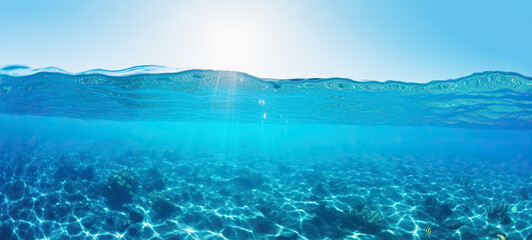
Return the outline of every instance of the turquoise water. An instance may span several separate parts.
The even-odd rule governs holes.
[[[262,79],[238,72],[199,70],[180,71],[157,66],[143,66],[117,71],[95,70],[73,75],[56,68],[35,69],[13,66],[0,71],[0,239],[428,239],[427,226],[431,229],[430,239],[497,239],[497,234],[506,234],[509,239],[532,239],[532,131],[532,79],[515,73],[499,72],[478,73],[458,79],[425,83],[355,81],[348,79]]]

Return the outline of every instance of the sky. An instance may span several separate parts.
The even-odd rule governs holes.
[[[258,77],[273,78],[345,77],[357,80],[396,80],[412,82],[423,82],[456,78],[483,71],[513,71],[532,77],[532,1],[421,1],[386,1],[382,0],[360,1],[355,0],[343,1],[289,0],[248,1],[199,0],[190,1],[90,0],[11,0],[0,0],[0,66],[23,65],[35,68],[54,66],[74,73],[98,68],[120,69],[138,65],[162,65],[175,68],[229,70],[245,72]]]

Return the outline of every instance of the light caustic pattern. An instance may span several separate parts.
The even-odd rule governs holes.
[[[319,154],[294,156],[289,159],[275,155],[221,155],[192,152],[187,153],[172,148],[158,149],[127,148],[125,143],[117,144],[123,147],[110,149],[97,143],[71,142],[35,145],[23,144],[4,144],[2,148],[0,176],[0,214],[1,218],[0,239],[60,239],[66,237],[74,239],[323,239],[426,239],[424,228],[431,225],[433,239],[492,239],[498,232],[503,232],[513,239],[525,239],[532,234],[532,202],[529,198],[530,167],[516,166],[494,160],[468,158],[464,159],[442,155],[385,156],[378,154]],[[492,169],[520,169],[502,173]]]

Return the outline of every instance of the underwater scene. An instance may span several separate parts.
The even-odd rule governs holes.
[[[482,72],[456,79],[424,83],[361,81],[339,78],[317,79],[263,79],[239,72],[204,70],[178,70],[157,66],[142,66],[116,71],[100,69],[74,74],[55,68],[32,69],[20,66],[0,68],[0,239],[329,239],[459,239],[463,240],[490,239],[532,239],[532,78],[510,72]]]

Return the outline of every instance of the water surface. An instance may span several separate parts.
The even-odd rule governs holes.
[[[0,69],[0,239],[368,239],[428,239],[425,229],[429,225],[433,239],[495,239],[497,233],[508,235],[508,239],[532,239],[532,164],[532,80],[519,74],[504,72],[483,72],[457,79],[424,83],[355,81],[348,79],[262,79],[238,72],[199,70],[178,71],[156,66],[142,66],[118,71],[96,70],[75,74],[52,68],[36,69],[15,66]]]

